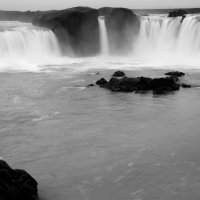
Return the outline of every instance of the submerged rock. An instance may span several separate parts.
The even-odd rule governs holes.
[[[191,88],[192,86],[188,84],[183,83],[182,82],[181,87],[186,88]]]
[[[29,175],[26,171],[17,169],[14,170],[10,168],[10,167],[5,161],[1,160],[0,161],[0,199],[3,200],[38,200],[38,196],[37,183],[34,178]]]
[[[96,85],[92,84],[88,84],[90,85],[87,85],[87,87],[94,87]]]

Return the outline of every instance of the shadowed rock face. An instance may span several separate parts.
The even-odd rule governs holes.
[[[38,200],[37,182],[25,171],[16,169],[15,170],[11,169],[9,165],[4,161],[0,160],[0,199],[3,200]]]
[[[99,41],[99,35],[98,14],[98,10],[86,7],[74,7],[76,8],[65,9],[67,10],[42,12],[37,15],[33,18],[33,24],[39,26],[50,28],[56,35],[63,46],[63,49],[67,49],[70,46],[76,55],[85,56],[94,55],[98,53],[100,48]]]
[[[100,8],[99,10],[87,7],[76,7],[63,10],[41,11],[34,12],[26,11],[28,12],[8,11],[0,11],[0,20],[4,20],[30,22],[34,25],[49,28],[55,33],[59,41],[64,53],[72,53],[78,56],[91,56],[99,54],[100,50],[99,31],[98,16],[102,15],[106,16],[106,25],[108,34],[110,50],[111,54],[125,54],[132,50],[133,42],[136,38],[138,34],[140,26],[140,22],[137,16],[131,10],[123,8],[108,8],[110,7]]]
[[[110,9],[108,8],[102,8],[104,9],[100,9],[100,13],[105,14],[106,14],[106,24],[108,35],[110,47],[110,50],[111,54],[125,54],[131,51],[133,46],[133,42],[137,37],[139,32],[140,26],[140,21],[138,17],[134,14],[132,10],[127,9],[123,8],[114,8]]]

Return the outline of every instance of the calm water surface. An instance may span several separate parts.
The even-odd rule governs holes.
[[[77,73],[70,76],[67,70],[56,70],[50,73],[12,72],[0,72],[0,155],[14,168],[24,168],[39,182],[39,193],[41,200],[189,200],[200,200],[200,194],[200,127],[200,89],[196,87],[189,89],[182,89],[177,92],[166,95],[158,96],[151,94],[115,93],[96,87],[88,88],[84,87],[102,77],[108,77],[114,72],[110,70],[100,70],[100,75],[96,75],[96,70]],[[154,77],[163,75],[164,70],[144,70],[127,72],[127,74],[135,76],[148,75]],[[199,71],[187,71],[186,79],[198,86],[200,75]]]

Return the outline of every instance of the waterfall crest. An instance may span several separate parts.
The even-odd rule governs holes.
[[[59,46],[56,37],[53,33],[52,31],[45,29],[40,29],[29,24],[22,23],[16,22],[1,22],[0,25],[1,30],[0,35],[0,56],[14,56],[33,57],[37,58],[38,55],[41,59],[41,57],[49,55],[58,55],[59,53]]]
[[[141,26],[139,35],[137,41],[135,45],[134,55],[142,58],[169,59],[175,59],[179,60],[189,58],[198,58],[200,55],[200,16],[196,15],[197,16],[191,15],[182,20],[182,17],[172,18],[168,18],[165,16],[153,16],[141,17]]]
[[[1,21],[0,24],[0,70],[9,68],[13,70],[20,68],[30,70],[37,70],[36,68],[41,65],[51,64],[53,60],[54,60],[61,56],[59,45],[56,37],[51,30],[37,27],[29,23],[15,22],[11,22]]]
[[[107,56],[108,54],[109,56],[109,44],[107,31],[105,23],[105,17],[103,16],[99,16],[98,19],[99,23],[100,39],[100,47],[101,55]]]

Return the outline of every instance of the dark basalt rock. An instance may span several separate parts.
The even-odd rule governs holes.
[[[125,75],[126,74],[122,71],[118,71],[114,73],[113,76],[114,77],[124,77]]]
[[[187,12],[184,10],[178,9],[180,10],[176,10],[169,13],[168,17],[174,18],[177,17],[182,17],[184,19],[186,16]]]
[[[107,7],[101,7],[103,8],[99,8],[99,16],[105,16],[109,14],[115,9],[117,8]]]
[[[130,78],[126,77],[118,78],[120,77],[112,77],[108,82],[104,79],[103,78],[98,81],[97,82],[99,86],[110,90],[114,92],[137,92],[152,91],[156,94],[162,94],[168,92],[179,90],[180,86],[179,82],[175,81],[177,80],[172,77],[168,77],[156,78],[153,79],[148,77],[139,77],[135,78],[135,77]]]
[[[103,78],[99,79],[101,80],[96,81],[96,84],[100,86],[107,84],[107,81]]]
[[[99,10],[86,7],[74,7],[76,8],[71,8],[63,10],[57,11],[53,11],[41,12],[34,16],[33,20],[33,24],[39,26],[49,28],[55,33],[62,46],[65,51],[67,51],[70,45],[72,51],[77,55],[82,56],[88,56],[95,55],[100,52],[99,37],[98,11]]]
[[[168,77],[166,78],[159,78],[153,79],[152,84],[152,89],[154,92],[155,93],[161,94],[162,93],[166,93],[164,92],[179,90],[180,86],[173,78],[168,78]]]
[[[109,41],[110,53],[113,54],[126,54],[126,53],[131,51],[132,50],[133,42],[137,38],[140,28],[140,21],[136,14],[131,10],[130,9],[122,8],[103,8],[98,11],[101,13],[105,16],[105,18],[107,30]]]
[[[185,73],[177,71],[174,71],[170,72],[164,74],[168,76],[178,77],[185,76]]]
[[[26,171],[17,169],[15,170],[11,169],[9,165],[4,161],[0,160],[0,199],[3,200],[38,200],[37,181],[36,183],[35,179],[30,176]]]

